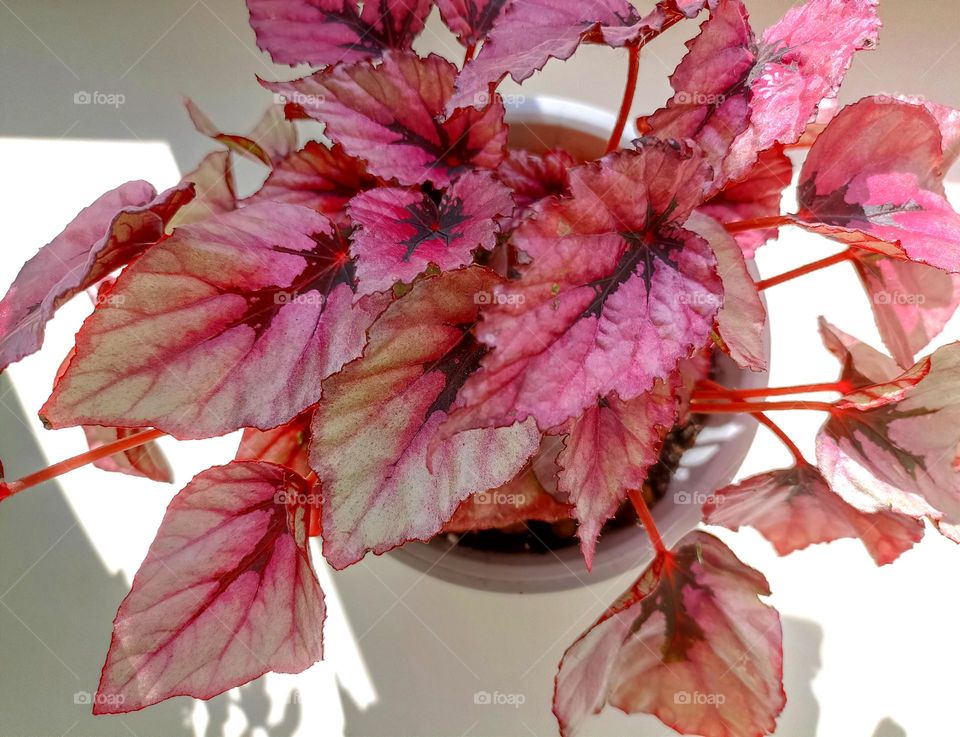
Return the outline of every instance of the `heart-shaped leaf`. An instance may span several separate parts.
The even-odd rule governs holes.
[[[38,350],[42,344],[46,325],[59,306],[81,291],[93,285],[163,238],[166,225],[176,212],[194,197],[193,185],[184,184],[157,195],[153,187],[144,181],[132,181],[106,193],[78,214],[66,229],[25,264],[0,304],[0,372],[10,364]]]
[[[321,380],[361,353],[370,324],[389,298],[377,294],[355,303],[346,238],[321,214],[293,205],[263,202],[183,227],[142,256],[119,276],[107,303],[101,304],[78,333],[76,354],[40,413],[51,427],[81,424],[159,428],[179,438],[210,437],[245,427],[268,429],[288,421],[319,399]]]
[[[287,469],[268,463],[235,462],[199,473],[170,503],[156,536],[128,594],[120,606],[94,706],[94,713],[120,713],[134,711],[179,694],[207,699],[270,671],[293,673],[306,669],[322,656],[323,595],[312,567],[304,529],[304,507],[288,503],[310,494],[305,482]]]
[[[798,223],[808,228],[839,240],[954,272],[960,271],[960,218],[944,197],[942,138],[936,119],[922,106],[887,98],[866,98],[840,111],[811,147],[800,174]],[[858,141],[856,147],[848,144],[853,138]]]
[[[312,117],[326,124],[325,133],[350,155],[365,161],[370,172],[385,179],[395,178],[403,185],[420,184],[427,180],[442,187],[472,167],[495,168],[502,158],[507,129],[503,122],[504,109],[499,98],[484,103],[483,110],[460,110],[440,122],[439,118],[452,92],[457,71],[454,65],[436,55],[420,58],[413,54],[390,52],[377,65],[367,62],[336,66],[330,70],[289,82],[262,82],[267,88],[283,94]]]
[[[509,191],[488,172],[472,172],[462,176],[437,200],[423,191],[385,187],[373,189],[354,198],[348,206],[348,215],[359,227],[352,235],[351,252],[357,260],[358,295],[386,290],[398,281],[410,282],[431,263],[446,272],[471,263],[474,248],[492,249],[496,242],[497,218],[511,213],[514,205]]]
[[[381,0],[361,3],[356,0],[247,0],[251,26],[255,32],[258,46],[270,54],[273,61],[293,66],[302,63],[318,66],[378,58],[388,49],[408,49],[416,36],[421,32],[432,5],[431,0]]]
[[[649,712],[678,732],[706,737],[756,737],[771,732],[786,700],[782,686],[782,635],[778,612],[758,599],[770,593],[766,579],[760,573],[741,562],[719,539],[702,532],[692,532],[682,539],[675,550],[658,559],[614,605],[564,653],[556,679],[554,710],[564,737],[581,732],[585,719],[608,704],[628,713]]]
[[[715,492],[704,507],[705,523],[736,530],[745,525],[754,527],[770,541],[781,556],[815,544],[846,538],[858,538],[878,565],[891,563],[923,537],[924,523],[892,511],[864,512],[848,504],[830,488],[818,470],[806,464],[791,468],[772,471],[754,476]]]
[[[427,540],[440,530],[467,496],[501,486],[516,475],[539,446],[539,435],[532,421],[504,428],[471,430],[450,439],[440,439],[436,433],[466,376],[475,368],[484,350],[471,336],[480,305],[502,279],[477,266],[417,281],[411,291],[393,303],[373,325],[364,355],[324,382],[324,397],[318,405],[313,423],[310,458],[324,489],[322,520],[325,558],[339,570],[361,559],[366,552],[382,553],[409,540]]]
[[[472,427],[508,425],[533,416],[542,430],[550,430],[615,391],[626,402],[648,391],[656,379],[667,379],[679,361],[707,343],[722,295],[712,250],[702,238],[679,226],[700,201],[706,168],[701,159],[658,141],[637,150],[621,152],[571,171],[571,198],[545,201],[534,217],[514,232],[511,242],[526,254],[530,263],[519,266],[519,279],[500,286],[477,332],[481,341],[493,349],[484,357],[481,369],[466,381],[459,405],[444,430],[450,434]]]

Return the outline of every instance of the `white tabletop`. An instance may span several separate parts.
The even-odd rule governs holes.
[[[133,715],[93,718],[73,701],[75,692],[95,690],[112,619],[172,494],[196,472],[233,456],[237,436],[187,443],[161,442],[178,471],[175,488],[86,468],[0,506],[0,737],[80,736],[303,735],[549,735],[556,732],[549,705],[553,674],[562,651],[629,582],[625,577],[560,594],[514,595],[471,591],[424,576],[386,555],[336,574],[317,563],[330,608],[326,632],[327,660],[300,676],[272,676],[203,705],[183,698]],[[154,3],[107,0],[76,5],[0,0],[0,162],[0,223],[4,224],[0,288],[5,288],[23,262],[101,192],[131,178],[146,178],[159,188],[173,184],[211,145],[193,132],[178,100],[186,93],[227,129],[244,130],[270,98],[252,78],[293,76],[256,52],[240,0],[188,0]],[[960,550],[933,533],[895,564],[877,570],[859,544],[846,540],[779,559],[757,533],[720,534],[743,559],[767,574],[784,621],[787,702],[778,737],[858,735],[936,737],[954,733],[956,679],[951,666],[960,659],[960,645],[953,633],[960,596],[954,583]],[[856,62],[844,100],[872,92],[920,93],[960,107],[954,71],[960,61],[955,4],[949,0],[915,3],[887,0],[882,48]],[[838,372],[816,335],[817,314],[879,346],[866,299],[845,264],[770,290],[767,296],[774,333],[771,384],[824,381]],[[44,432],[35,415],[88,307],[81,296],[50,324],[45,351],[14,365],[0,381],[0,455],[12,479],[86,448],[80,430]],[[607,49],[590,48],[568,67],[555,63],[523,88],[525,94],[548,93],[614,109],[623,83],[623,58]],[[771,275],[839,250],[819,239],[787,231],[757,258],[762,275]],[[665,74],[676,63],[683,34],[678,31],[650,47],[635,111],[649,111],[667,96]],[[589,723],[587,734],[656,737],[672,733],[653,718],[609,712]],[[788,461],[777,441],[761,431],[740,473],[745,476]],[[800,413],[779,418],[810,458],[819,417]],[[523,707],[475,705],[477,691],[524,695]],[[126,96],[121,106],[73,105],[79,90]],[[460,53],[434,21],[420,48]],[[761,27],[790,3],[748,1]],[[243,163],[240,177],[249,187],[258,173]],[[956,319],[945,335],[960,338]]]

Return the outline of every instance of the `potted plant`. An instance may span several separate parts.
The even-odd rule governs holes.
[[[336,570],[407,543],[494,527],[502,533],[568,520],[588,569],[610,518],[633,513],[649,537],[652,558],[633,584],[565,653],[557,674],[553,708],[561,734],[572,735],[605,706],[655,715],[681,733],[726,737],[769,734],[783,705],[781,629],[765,579],[705,530],[666,543],[656,522],[664,507],[651,480],[664,449],[684,447],[672,434],[716,416],[767,426],[793,453],[795,464],[716,489],[699,502],[707,525],[754,526],[782,553],[843,537],[859,538],[879,565],[891,562],[921,539],[926,519],[943,535],[959,541],[960,504],[957,342],[916,360],[958,306],[960,219],[944,197],[943,176],[960,151],[960,113],[925,100],[871,97],[834,112],[832,101],[855,52],[874,47],[880,25],[873,0],[807,0],[757,36],[739,0],[662,0],[645,16],[624,0],[466,3],[437,0],[442,19],[466,48],[463,65],[410,49],[433,3],[312,3],[305,0],[247,0],[259,45],[279,64],[310,64],[320,70],[294,81],[260,80],[282,100],[248,136],[221,133],[192,103],[187,107],[198,129],[225,145],[166,193],[132,181],[100,197],[25,265],[0,306],[0,369],[41,347],[45,323],[65,300],[89,289],[97,301],[39,414],[49,428],[83,426],[92,450],[0,487],[2,500],[86,463],[163,480],[170,475],[152,442],[164,434],[188,440],[244,430],[236,461],[201,472],[175,496],[117,617],[93,711],[104,714],[141,709],[178,694],[206,699],[269,671],[298,672],[322,657],[323,596],[310,561],[308,537],[321,536],[324,556]],[[786,388],[736,380],[722,361],[761,373],[767,358],[762,290],[842,261],[853,263],[868,294],[889,356],[823,322],[820,333],[841,364],[841,376]],[[619,114],[598,154],[512,145],[498,84],[508,73],[520,83],[552,58],[567,59],[582,42],[627,49],[627,80]],[[662,108],[636,121],[637,138],[625,137],[641,49],[669,27],[703,15],[703,22],[671,80],[674,93]],[[844,244],[837,255],[761,281],[750,270],[751,255],[786,226],[803,228]],[[799,409],[825,412],[815,460],[806,458],[767,413]],[[270,170],[261,189],[241,198],[232,182],[232,155],[255,159]],[[781,214],[780,201],[794,170],[786,149],[807,150],[799,175],[796,213]],[[298,143],[294,120],[318,119],[329,142]],[[797,398],[832,391],[832,402]]]

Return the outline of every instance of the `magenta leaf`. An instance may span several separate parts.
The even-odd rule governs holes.
[[[469,106],[478,107],[487,103],[489,85],[499,83],[508,73],[518,83],[523,82],[552,59],[567,60],[587,37],[614,46],[621,46],[654,36],[683,18],[695,16],[706,4],[703,0],[692,2],[661,1],[648,15],[642,17],[634,6],[624,0],[580,0],[574,3],[563,0],[514,0],[498,17],[476,59],[467,63],[458,78],[456,92],[447,105],[447,111]]]
[[[848,383],[851,388],[859,389],[872,385],[879,385],[893,380],[903,371],[894,360],[858,339],[840,330],[821,317],[819,321],[819,330],[824,344],[842,365],[841,380]]]
[[[294,673],[305,669],[322,657],[322,628],[325,615],[323,595],[311,564],[305,529],[305,508],[295,504],[311,492],[306,482],[288,470],[269,463],[233,462],[200,473],[172,500],[148,553],[114,621],[113,635],[94,707],[94,713],[127,713],[180,694],[207,699],[270,671]]]
[[[339,225],[348,226],[349,220],[344,213],[344,205],[355,195],[376,186],[376,179],[371,176],[360,161],[347,155],[340,146],[327,147],[315,141],[309,141],[304,148],[291,154],[276,164],[260,190],[246,201],[250,203],[269,201],[284,202],[306,206],[323,214]]]
[[[438,121],[451,94],[456,76],[456,67],[439,56],[418,57],[410,53],[387,52],[379,66],[366,62],[344,65],[291,82],[262,82],[267,88],[283,94],[302,108],[310,116],[326,124],[325,133],[350,155],[365,161],[370,172],[384,178],[395,178],[403,185],[418,184],[428,181],[443,187],[470,167],[495,168],[502,159],[507,130],[503,122],[504,109],[499,96],[481,110],[459,110],[442,121]]]
[[[575,159],[565,151],[557,149],[539,155],[525,150],[510,149],[497,170],[498,179],[511,189],[517,208],[526,209],[544,198],[553,196],[558,197],[569,194],[569,170],[575,166]]]
[[[757,597],[771,594],[765,577],[739,560],[719,539],[697,530],[684,537],[673,551],[657,559],[616,603],[564,653],[555,682],[554,709],[563,737],[571,737],[582,730],[586,718],[608,704],[628,713],[651,713],[677,732],[705,737],[756,737],[771,732],[786,700],[782,686],[782,635],[778,612]]]
[[[713,250],[717,265],[717,271],[723,286],[723,300],[716,317],[719,335],[724,349],[739,365],[757,371],[765,371],[764,328],[766,321],[766,311],[754,281],[746,265],[743,253],[739,245],[716,220],[699,213],[693,213],[685,225],[707,241]]]
[[[356,0],[247,0],[251,25],[255,31],[258,47],[270,54],[274,62],[292,66],[303,63],[318,66],[379,58],[388,49],[408,49],[416,36],[421,32],[432,5],[431,0],[382,0],[361,3]]]
[[[913,364],[917,353],[929,344],[941,331],[953,315],[960,304],[960,274],[951,274],[921,263],[897,260],[875,253],[854,249],[852,261],[866,290],[881,337],[896,361],[905,368]]]
[[[192,121],[198,132],[221,143],[229,149],[242,156],[269,166],[273,166],[297,149],[297,132],[293,123],[285,119],[282,106],[274,105],[267,109],[252,131],[247,135],[225,134],[190,100],[186,99],[185,105]]]
[[[575,515],[579,522],[578,534],[587,569],[591,569],[596,545],[603,524],[616,513],[630,490],[639,490],[646,480],[650,467],[657,462],[665,434],[675,425],[678,403],[673,380],[670,384],[658,381],[650,391],[628,401],[621,400],[614,394],[601,400],[570,422],[569,431],[564,440],[564,447],[556,459],[559,465],[558,492],[574,505]]]
[[[504,8],[508,4],[508,0],[437,0],[437,4],[444,22],[451,31],[456,34],[461,43],[467,46],[476,45],[488,34]]]
[[[266,431],[249,428],[244,430],[235,460],[264,461],[287,467],[304,478],[311,472],[307,453],[310,434],[309,430],[313,414],[308,410],[287,423]]]
[[[952,272],[960,271],[960,218],[944,197],[942,138],[936,119],[922,106],[889,99],[866,98],[840,111],[811,147],[800,174],[798,222],[811,229],[842,241],[927,264]],[[852,136],[858,141],[856,146],[849,145]]]
[[[348,215],[359,227],[352,235],[351,253],[357,260],[358,295],[386,290],[398,281],[410,282],[432,263],[445,272],[471,263],[474,248],[492,249],[496,242],[497,230],[496,218],[510,214],[514,206],[509,190],[495,179],[490,172],[471,172],[460,177],[443,195],[437,203],[428,193],[417,190],[386,187],[376,188],[355,197],[348,206]]]
[[[324,397],[318,405],[312,428],[310,458],[324,488],[322,519],[325,558],[338,570],[360,560],[368,550],[380,554],[412,539],[427,540],[440,530],[467,496],[499,487],[515,476],[539,446],[539,435],[532,421],[506,428],[473,430],[449,439],[439,438],[436,433],[466,376],[475,367],[483,351],[469,331],[476,322],[480,303],[503,280],[481,267],[472,267],[417,281],[410,292],[393,303],[370,329],[370,340],[364,355],[324,382]]]
[[[320,381],[362,353],[367,327],[386,304],[386,295],[373,295],[355,304],[346,239],[325,217],[308,209],[280,203],[262,203],[185,226],[142,256],[119,276],[108,302],[101,305],[78,332],[76,354],[40,413],[51,427],[92,424],[126,427],[156,427],[179,438],[213,437],[242,427],[268,429],[288,421],[320,398]]]
[[[781,200],[783,191],[790,184],[792,176],[792,165],[790,160],[783,152],[783,146],[776,145],[760,154],[756,162],[743,178],[727,184],[698,210],[724,224],[732,222],[779,215],[781,211]],[[749,230],[733,235],[746,257],[752,258],[760,246],[778,235],[777,228]]]
[[[718,174],[717,184],[742,178],[754,164],[759,153],[779,143],[793,143],[801,136],[807,123],[814,119],[822,99],[834,96],[856,51],[875,47],[880,23],[876,13],[876,0],[812,0],[787,12],[785,16],[756,39],[749,25],[746,10],[740,0],[721,0],[698,36],[689,43],[689,52],[670,79],[675,93],[665,108],[637,122],[639,130],[664,138],[693,138],[704,150]]]
[[[0,304],[0,372],[10,364],[38,350],[42,344],[46,325],[60,305],[79,292],[93,285],[163,238],[166,225],[177,211],[194,197],[193,187],[188,184],[178,186],[158,195],[150,184],[134,180],[108,192],[79,213],[66,229],[25,264]]]
[[[745,525],[754,527],[773,544],[779,555],[785,555],[812,545],[842,538],[858,538],[878,565],[889,564],[920,540],[924,531],[923,523],[892,511],[864,512],[848,504],[830,488],[818,470],[806,464],[791,468],[772,471],[751,477],[714,493],[704,507],[705,523],[736,529]]]
[[[561,503],[546,491],[531,468],[527,467],[515,477],[500,487],[472,495],[463,501],[441,531],[457,533],[491,529],[502,529],[532,521],[554,522],[571,518],[572,511],[569,505]]]
[[[169,483],[173,483],[173,471],[155,440],[150,442],[96,461],[93,465],[103,470],[128,474],[133,476],[144,477],[155,481]],[[140,432],[140,430],[94,426],[84,426],[83,430],[88,444],[91,450]]]
[[[817,440],[817,458],[820,469],[831,488],[859,510],[875,512],[887,509],[917,518],[928,517],[950,538],[960,541],[960,473],[956,462],[957,448],[960,444],[960,408],[957,398],[960,388],[960,343],[952,343],[940,349],[907,372],[887,383],[858,389],[844,396],[819,433]],[[855,384],[867,376],[876,376],[889,358],[879,358],[862,344],[852,343],[857,352],[837,346],[845,336],[834,330],[826,334],[839,353],[845,356],[844,376],[855,377]]]
[[[503,426],[533,416],[542,430],[550,430],[614,391],[626,402],[648,391],[656,379],[667,379],[679,361],[707,343],[722,294],[712,251],[703,239],[679,226],[699,202],[706,169],[703,161],[670,145],[654,142],[636,151],[623,151],[571,171],[571,198],[545,201],[535,216],[514,232],[511,242],[528,255],[530,263],[519,266],[519,279],[499,286],[478,330],[479,339],[493,349],[483,358],[481,370],[469,378],[445,431],[450,434],[472,427]]]

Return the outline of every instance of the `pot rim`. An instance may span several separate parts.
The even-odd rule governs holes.
[[[637,524],[606,531],[598,543],[592,571],[586,571],[578,544],[544,553],[499,552],[460,547],[443,534],[427,542],[410,542],[390,552],[390,556],[432,577],[469,588],[491,591],[521,593],[539,593],[559,591],[591,585],[646,565],[653,559],[653,550],[645,533]],[[670,547],[700,523],[703,497],[728,484],[734,479],[752,444],[758,424],[747,415],[708,415],[692,447],[685,451],[663,498],[650,509],[665,542]],[[578,102],[539,96],[525,99],[508,113],[508,121],[574,124],[592,135],[606,135],[616,120],[612,113]],[[760,388],[768,385],[769,372],[755,372],[739,367],[725,354],[717,352],[715,367],[717,378],[726,385],[741,388]],[[770,354],[769,322],[764,325],[764,357],[769,364]],[[628,127],[622,140],[627,145],[636,135]]]

